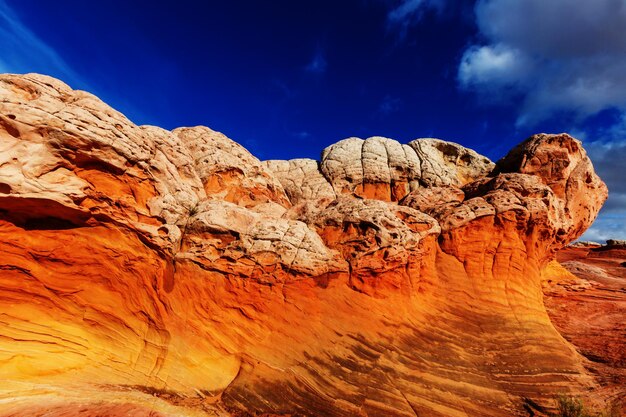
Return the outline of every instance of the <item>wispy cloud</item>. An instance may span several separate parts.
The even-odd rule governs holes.
[[[594,167],[602,179],[606,182],[609,189],[609,198],[605,204],[604,211],[609,212],[621,212],[626,214],[626,183],[624,176],[625,169],[623,164],[626,159],[626,134],[622,134],[617,138],[611,140],[609,135],[602,139],[594,142],[585,142],[584,145],[594,165]],[[608,130],[613,130],[618,127],[614,126]],[[626,122],[623,128],[626,128]]]
[[[67,63],[57,52],[54,48],[40,38],[24,24],[16,13],[4,0],[0,0],[0,71],[17,73],[34,72],[39,72],[55,76],[62,79],[74,87],[88,88],[86,83]]]
[[[597,220],[581,239],[588,240],[603,241],[607,239],[626,239],[626,181],[624,181],[624,161],[626,161],[626,113],[623,113],[618,121],[607,128],[603,128],[589,134],[585,132],[586,136],[599,137],[597,141],[585,141],[584,145],[592,161],[597,172],[606,183],[609,189],[609,197]]]
[[[378,110],[380,114],[385,115],[385,116],[395,112],[399,111],[402,102],[401,99],[387,95],[383,99],[379,106]]]
[[[519,104],[517,126],[527,128],[557,115],[562,115],[580,122],[604,110],[615,110],[623,114],[622,119],[607,127],[588,131],[577,129],[571,133],[583,139],[596,170],[608,185],[609,198],[598,219],[585,235],[584,239],[626,238],[626,184],[623,179],[623,162],[626,158],[626,54],[626,37],[622,34],[626,23],[626,0],[596,0],[588,2],[573,0],[478,0],[475,9],[476,23],[485,42],[466,48],[459,64],[458,79],[461,88],[476,93],[481,101],[503,100]]]
[[[327,70],[328,65],[323,48],[318,47],[311,60],[305,67],[305,70],[310,73],[319,74],[324,74]]]
[[[294,129],[291,128],[287,120],[283,121],[282,129],[286,136],[297,139],[299,141],[308,141],[314,138],[313,134],[310,130],[306,129],[302,129],[302,126],[298,126]]]
[[[475,10],[477,24],[481,34],[488,41],[484,44],[471,46],[464,53],[458,69],[459,84],[463,89],[475,92],[491,101],[494,96],[516,99],[520,103],[517,126],[531,126],[564,110],[581,119],[609,108],[626,109],[626,39],[623,32],[626,22],[626,0],[597,0],[586,2],[575,0],[478,0]]]
[[[298,139],[303,140],[307,139],[311,137],[311,133],[307,131],[300,131],[298,132],[294,132],[292,135]]]
[[[626,240],[626,214],[611,214],[602,212],[598,219],[594,223],[583,235],[579,240],[584,241],[593,241],[601,243],[605,242],[606,240],[613,239]]]
[[[297,92],[285,82],[282,80],[275,78],[271,80],[270,87],[273,93],[277,93],[280,98],[280,102],[292,100],[297,94]]]
[[[401,0],[387,13],[387,20],[388,28],[397,30],[400,38],[404,38],[406,35],[409,28],[413,25],[418,23],[422,18],[425,11],[431,9],[440,12],[443,10],[446,0]]]
[[[476,93],[479,99],[487,103],[500,100],[518,104],[517,126],[527,128],[558,115],[582,122],[587,118],[604,110],[612,110],[623,114],[623,118],[606,127],[589,131],[574,129],[572,133],[582,139],[596,170],[609,187],[609,198],[595,223],[585,234],[583,239],[602,240],[609,238],[626,238],[626,183],[623,178],[626,155],[626,51],[626,38],[623,31],[626,26],[626,0],[597,0],[586,2],[575,0],[478,0],[475,9],[476,22],[482,37],[487,42],[467,47],[458,66],[458,82],[462,89]]]

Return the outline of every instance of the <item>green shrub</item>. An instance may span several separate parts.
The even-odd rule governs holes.
[[[581,399],[563,395],[560,395],[557,399],[557,417],[619,417],[619,413],[616,407],[610,407],[598,412],[589,410]]]
[[[580,399],[562,395],[557,398],[557,408],[559,417],[592,417],[585,409],[584,402]]]

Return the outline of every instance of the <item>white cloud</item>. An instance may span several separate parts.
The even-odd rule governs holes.
[[[602,241],[611,238],[626,239],[626,117],[626,0],[478,0],[475,7],[476,21],[482,41],[467,48],[463,53],[458,69],[458,80],[461,88],[478,94],[482,100],[494,101],[494,97],[519,102],[517,125],[528,127],[557,114],[564,114],[582,120],[603,110],[616,110],[624,114],[620,120],[608,128],[572,132],[582,139],[597,172],[608,185],[609,197],[597,220],[585,234],[582,239]]]
[[[500,44],[495,45],[479,46],[472,47],[465,51],[459,67],[458,77],[461,84],[464,88],[472,88],[491,91],[508,86],[514,86],[517,80],[523,79],[530,71],[530,64],[527,58],[519,51]]]
[[[586,241],[595,241],[601,243],[605,242],[606,240],[613,239],[626,240],[626,215],[622,214],[605,214],[603,213],[589,229],[583,234],[579,240]]]
[[[477,23],[480,33],[486,42],[471,46],[464,53],[458,69],[458,77],[461,88],[491,95],[498,90],[505,93],[514,90],[521,98],[518,125],[531,125],[561,111],[567,111],[583,118],[609,108],[626,109],[626,37],[623,32],[626,27],[626,0],[595,0],[591,1],[565,0],[478,0],[475,10]]]
[[[623,34],[626,17],[626,3],[622,0],[593,0],[589,1],[569,0],[479,0],[476,6],[477,23],[482,33],[491,41],[497,40],[513,47],[521,49],[538,56],[560,59],[595,56],[600,52],[609,54],[626,52],[626,38]]]

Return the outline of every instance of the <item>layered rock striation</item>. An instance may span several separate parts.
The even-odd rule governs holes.
[[[543,281],[544,293],[544,302],[551,320],[562,335],[587,359],[585,366],[598,376],[598,380],[605,389],[605,393],[617,409],[615,415],[624,415],[626,411],[626,398],[624,390],[626,386],[626,278],[626,249],[615,244],[600,245],[583,243],[565,248],[556,255],[560,265],[553,261],[544,273],[547,279]]]
[[[567,135],[533,135],[496,163],[460,145],[435,139],[419,139],[404,145],[388,138],[346,139],[324,149],[321,160],[260,161],[228,137],[204,127],[169,130],[134,124],[89,93],[73,90],[54,78],[31,74],[0,76],[0,382],[0,415],[369,416],[526,416],[533,406],[550,406],[555,394],[565,392],[603,398],[603,387],[585,365],[585,358],[555,330],[543,304],[541,277],[558,250],[578,238],[593,221],[608,194],[579,141]]]

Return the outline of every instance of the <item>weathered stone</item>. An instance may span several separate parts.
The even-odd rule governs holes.
[[[337,194],[349,194],[386,201],[399,201],[412,191],[422,186],[437,186],[448,185],[461,186],[490,172],[493,166],[489,159],[459,145],[435,139],[417,139],[404,146],[390,138],[372,137],[365,140],[354,138],[345,139],[330,146],[322,152],[321,170],[331,183]]]
[[[248,207],[270,201],[289,207],[289,202],[281,185],[256,157],[252,155],[243,147],[220,133],[202,126],[191,128],[178,128],[173,131],[187,148],[193,157],[196,170],[202,181],[206,193],[209,198],[227,201]]]
[[[578,141],[566,135],[538,135],[529,139],[496,164],[462,146],[433,139],[419,139],[405,146],[387,138],[345,139],[325,149],[321,160],[260,161],[235,142],[205,127],[179,128],[171,132],[152,126],[137,126],[92,95],[75,90],[47,76],[31,75],[0,75],[0,415],[160,415],[435,416],[510,416],[523,414],[524,398],[547,407],[564,388],[576,395],[617,398],[622,391],[597,369],[589,373],[586,360],[555,330],[543,303],[542,284],[553,269],[554,252],[578,238],[596,216],[607,193]]]
[[[293,204],[304,201],[317,199],[328,198],[333,199],[337,197],[332,186],[319,170],[318,162],[310,159],[294,159],[288,161],[276,160],[264,161],[263,163],[268,170],[279,180]]]
[[[439,186],[450,185],[460,187],[470,182],[485,176],[493,169],[494,165],[488,158],[458,144],[431,138],[423,138],[409,142],[408,146],[414,149],[421,163],[421,171],[420,182],[427,186]]]

